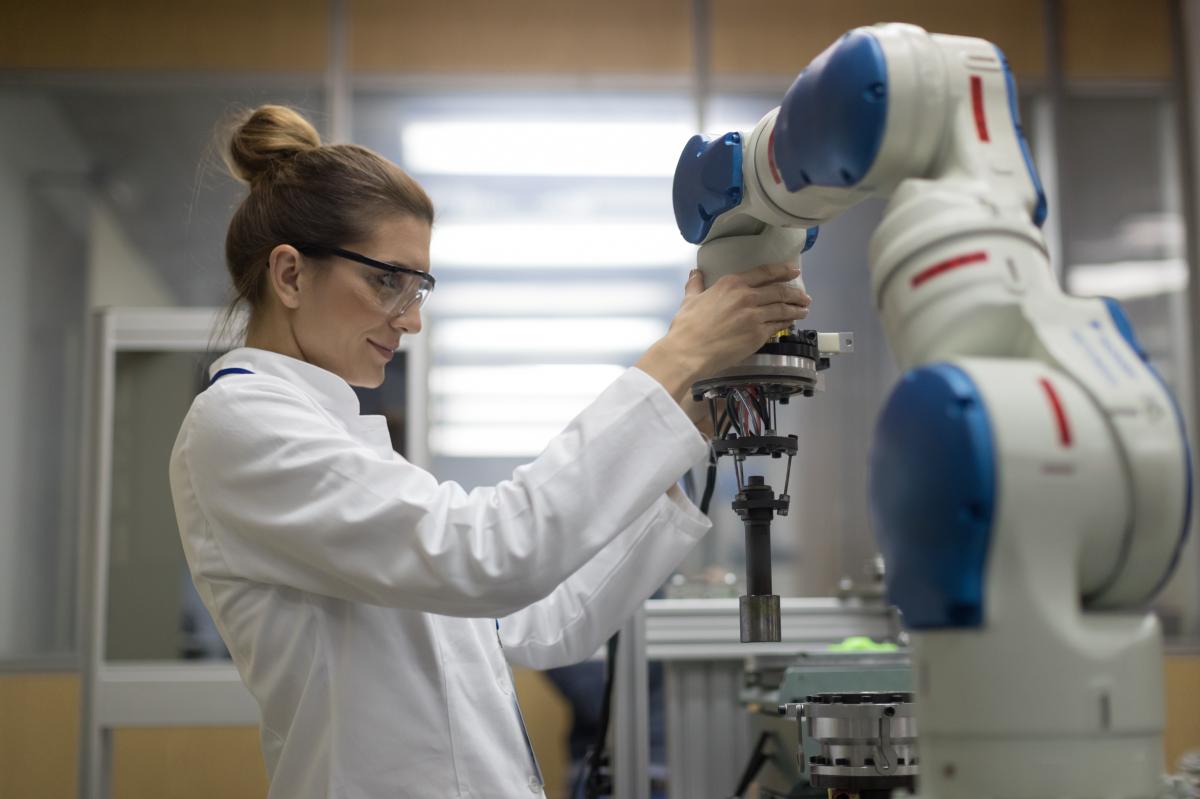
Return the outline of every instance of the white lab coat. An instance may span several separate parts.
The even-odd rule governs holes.
[[[170,460],[171,485],[183,546],[194,581],[261,713],[261,738],[273,799],[429,799],[542,796],[542,783],[517,711],[508,661],[537,669],[586,659],[662,582],[710,524],[673,486],[680,476],[706,454],[706,445],[688,418],[657,382],[636,368],[628,370],[526,466],[498,486],[466,492],[456,484],[441,482],[392,451],[383,417],[360,416],[356,395],[342,379],[309,363],[245,347],[225,355],[212,368],[242,367],[254,373],[226,375],[197,397],[183,423]]]

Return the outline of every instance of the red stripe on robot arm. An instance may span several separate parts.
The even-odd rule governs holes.
[[[985,113],[982,78],[974,74],[970,79],[972,103],[975,123],[978,138],[985,143],[990,141]]]
[[[1039,378],[1039,382],[1048,399],[1052,409],[1058,430],[1060,443],[1065,447],[1070,447],[1072,443],[1072,433],[1062,403],[1052,383],[1047,378]]]
[[[949,259],[938,263],[923,270],[912,277],[910,286],[915,289],[924,283],[940,275],[952,270],[969,265],[986,261],[987,257],[986,251],[978,251]]]
[[[768,142],[768,163],[771,174],[774,181],[777,185],[782,183],[782,179],[777,167],[775,156],[775,126],[772,127]]]

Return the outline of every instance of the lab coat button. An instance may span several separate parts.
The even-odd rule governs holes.
[[[511,690],[507,681],[503,675],[498,675],[496,678],[496,684],[504,694],[511,694]]]
[[[543,783],[537,776],[531,775],[528,779],[528,786],[531,792],[536,794],[541,792],[543,788]]]

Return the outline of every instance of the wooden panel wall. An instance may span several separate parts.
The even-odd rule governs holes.
[[[47,673],[43,674],[0,674],[0,799],[75,799],[78,749],[79,700],[79,677],[73,673]]]
[[[1184,656],[1167,656],[1165,663],[1166,723],[1164,734],[1164,748],[1167,767],[1173,771],[1177,767],[1180,756],[1187,751],[1200,751],[1200,655]]]
[[[1163,80],[1171,75],[1170,16],[1167,3],[1162,0],[1131,2],[1127,0],[1063,0],[1063,24],[1067,33],[1062,52],[1064,73],[1069,77],[1078,79]]]
[[[38,0],[34,2],[5,2],[0,5],[0,67],[30,68],[154,70],[323,71],[328,59],[328,0],[65,0]]]
[[[195,728],[136,728],[115,730],[112,776],[112,796],[116,799],[262,799],[267,795],[267,778],[259,743],[258,729],[251,727],[199,727]]]
[[[351,7],[351,55],[353,69],[380,72],[505,73],[680,73],[691,69],[691,0],[524,0],[512,4],[488,0],[458,0],[448,3],[383,0],[353,0]]]
[[[854,27],[882,22],[909,22],[937,32],[985,37],[1002,48],[1017,73],[1040,76],[1044,71],[1044,50],[1042,0],[853,0],[712,0],[714,16],[713,65],[714,73],[741,74],[791,74],[799,70],[846,31]]]
[[[193,728],[130,728],[115,731],[111,796],[118,799],[264,799],[268,787],[256,727],[197,727]],[[43,674],[0,674],[0,799],[75,799],[77,787],[79,703],[79,677],[73,673]],[[570,708],[545,677],[535,671],[515,670],[515,683],[547,783],[547,794],[552,799],[563,795],[560,789],[567,779],[568,757],[566,738],[570,724]]]
[[[527,0],[502,4],[489,0],[346,0],[349,14],[351,68],[370,73],[687,74],[693,67],[692,0]],[[321,72],[328,59],[329,0],[182,0],[166,3],[149,0],[43,0],[0,4],[0,68]],[[935,31],[987,37],[1002,47],[1021,77],[1041,77],[1045,69],[1043,0],[712,0],[712,63],[716,75],[791,75],[850,27],[882,21],[909,21]],[[1063,60],[1068,77],[1080,79],[1160,80],[1171,72],[1168,0],[1063,0]]]
[[[543,673],[524,669],[514,669],[514,686],[518,695],[529,732],[546,784],[547,799],[569,799],[569,750],[567,742],[572,720],[570,705]]]

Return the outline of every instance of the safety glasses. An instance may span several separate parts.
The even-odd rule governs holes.
[[[376,294],[376,298],[382,310],[389,315],[402,315],[415,306],[419,308],[425,301],[436,285],[435,277],[426,272],[379,261],[355,252],[339,248],[320,245],[299,245],[296,250],[306,255],[322,255],[333,256],[368,266],[379,271],[369,277],[369,281]]]

